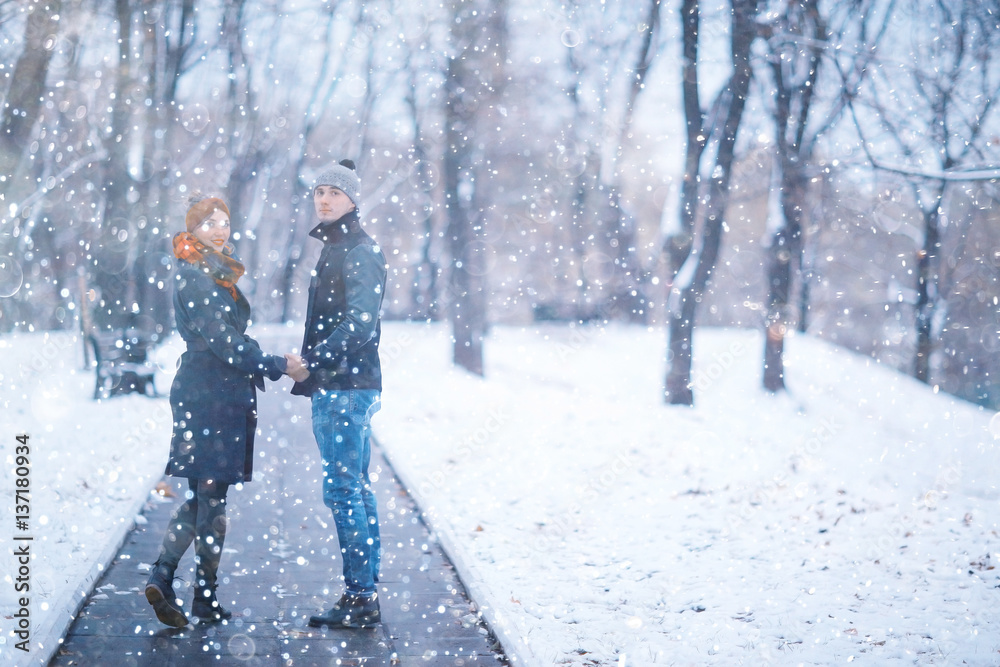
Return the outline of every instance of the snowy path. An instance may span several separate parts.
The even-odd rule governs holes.
[[[380,589],[383,624],[371,630],[324,630],[307,627],[308,616],[329,607],[341,594],[339,548],[330,512],[322,503],[318,451],[312,439],[307,400],[287,395],[287,387],[280,384],[261,396],[260,435],[253,481],[231,491],[229,498],[229,527],[221,569],[220,599],[235,615],[228,624],[195,624],[179,631],[157,623],[142,593],[151,562],[156,558],[167,520],[179,501],[177,497],[147,504],[144,523],[134,531],[71,628],[65,644],[51,666],[91,664],[260,665],[360,664],[373,665],[414,664],[438,655],[437,664],[500,665],[452,569],[429,536],[413,505],[376,450],[372,466],[385,543]],[[181,561],[176,589],[188,609],[193,591],[194,565],[191,551]],[[177,495],[187,488],[180,479],[170,486]]]

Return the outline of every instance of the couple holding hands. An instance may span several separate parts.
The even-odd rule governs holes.
[[[368,475],[370,456],[370,419],[380,407],[381,375],[379,359],[380,313],[387,272],[385,256],[359,223],[360,180],[350,159],[327,167],[314,182],[312,196],[319,223],[309,234],[324,244],[310,282],[302,354],[268,355],[246,332],[252,309],[237,284],[245,269],[233,254],[228,206],[219,198],[209,197],[193,201],[185,217],[186,231],[174,236],[173,247],[177,262],[173,302],[178,332],[187,345],[170,391],[173,429],[166,474],[189,479],[185,499],[172,516],[144,592],[158,619],[167,626],[184,627],[189,621],[173,590],[174,573],[183,554],[194,542],[196,577],[191,614],[205,622],[227,620],[233,614],[221,605],[217,593],[217,576],[227,529],[226,496],[230,485],[251,480],[256,421],[256,390],[286,374],[295,381],[291,394],[311,397],[312,425],[322,460],[324,502],[333,512],[343,562],[344,594],[329,610],[309,618],[311,627],[372,627],[381,621],[377,589],[381,545],[376,503]]]

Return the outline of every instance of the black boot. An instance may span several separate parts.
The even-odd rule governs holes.
[[[196,589],[192,605],[192,614],[202,620],[209,622],[216,622],[230,619],[232,616],[232,612],[224,608],[219,602],[217,598],[215,586]]]
[[[176,601],[176,597],[172,585],[176,564],[164,563],[158,560],[154,565],[145,588],[145,597],[152,606],[159,621],[166,625],[179,628],[188,625],[188,619]]]
[[[232,613],[221,606],[216,595],[218,570],[227,530],[226,503],[225,498],[211,498],[207,502],[203,498],[200,504],[195,545],[197,579],[192,607],[192,615],[207,621],[221,621],[231,619]]]
[[[371,628],[379,624],[381,620],[379,603],[377,593],[370,596],[353,595],[345,592],[337,603],[329,610],[322,614],[310,616],[309,626],[316,627],[327,626],[333,628]]]
[[[157,617],[164,624],[173,627],[185,627],[189,622],[178,603],[172,584],[177,565],[194,538],[197,513],[197,499],[193,492],[189,498],[175,510],[168,525],[157,560],[154,565],[144,591],[147,600],[153,607]]]

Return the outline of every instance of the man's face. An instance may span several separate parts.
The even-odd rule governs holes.
[[[313,194],[316,213],[321,222],[334,222],[349,212],[355,209],[355,206],[349,197],[341,190],[332,186],[321,185],[316,187]]]

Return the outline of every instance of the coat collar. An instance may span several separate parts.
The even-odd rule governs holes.
[[[335,221],[325,223],[321,223],[312,229],[309,233],[311,237],[316,238],[326,243],[334,243],[341,240],[351,233],[360,230],[360,218],[357,209],[351,211]]]

